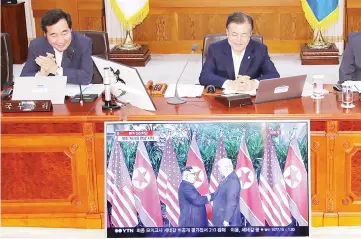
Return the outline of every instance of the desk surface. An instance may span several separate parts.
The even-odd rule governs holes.
[[[342,109],[337,93],[333,92],[325,95],[324,99],[320,100],[314,100],[310,97],[305,97],[245,106],[229,108],[216,100],[210,95],[205,95],[200,98],[189,98],[187,103],[180,105],[168,105],[164,96],[153,96],[153,100],[158,110],[154,112],[145,111],[131,105],[128,109],[127,120],[135,121],[148,120],[216,120],[220,119],[224,120],[241,119],[245,120],[264,119],[285,119],[337,120],[361,119],[361,102],[358,100],[359,96],[355,94],[354,100],[355,108],[351,109]],[[90,122],[118,121],[124,118],[125,113],[124,109],[113,111],[102,111],[103,100],[99,98],[94,102],[81,105],[78,103],[72,103],[68,99],[64,105],[54,105],[54,110],[50,112],[18,113],[1,113],[1,118],[3,123],[15,122],[22,123],[27,122],[36,123],[52,121],[53,122],[92,121]]]
[[[99,228],[104,225],[104,121],[120,121],[125,113],[124,109],[111,112],[102,111],[103,100],[99,97],[95,102],[82,104],[67,102],[63,105],[54,105],[54,112],[20,113],[7,113],[1,114],[2,125],[1,130],[2,170],[2,216],[4,225],[13,226],[25,226]],[[166,99],[161,96],[152,97],[157,108],[157,112],[148,112],[130,105],[127,120],[151,121],[188,120],[230,120],[281,119],[290,120],[307,119],[311,120],[311,138],[310,142],[311,158],[311,178],[312,222],[314,226],[361,225],[360,219],[361,193],[360,185],[361,165],[360,135],[361,129],[361,105],[358,94],[355,98],[355,108],[348,110],[342,109],[336,93],[329,93],[323,99],[317,101],[307,97],[240,107],[228,108],[209,95],[198,98],[189,99],[186,104],[176,106],[167,104]],[[21,175],[23,176],[14,178],[8,175]],[[35,199],[42,199],[40,205]],[[32,218],[44,218],[36,221]]]

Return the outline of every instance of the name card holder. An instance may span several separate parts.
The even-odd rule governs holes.
[[[4,113],[10,112],[14,113],[29,112],[50,112],[54,109],[50,100],[9,100],[7,101],[2,101],[1,110]]]

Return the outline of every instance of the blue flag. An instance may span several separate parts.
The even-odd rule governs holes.
[[[337,21],[339,17],[339,0],[301,0],[303,10],[305,13],[306,19],[309,23],[313,29],[324,29],[328,27],[333,23]]]

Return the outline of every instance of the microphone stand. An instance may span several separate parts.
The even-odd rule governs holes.
[[[177,80],[175,87],[175,92],[174,97],[169,98],[167,101],[168,104],[176,105],[181,104],[183,104],[187,102],[187,100],[179,97],[178,92],[178,84],[183,73],[185,69],[189,62],[190,57],[188,57],[187,61],[178,79]],[[192,50],[191,56],[196,51],[194,50]]]
[[[105,89],[104,95],[105,101],[103,106],[102,104],[102,109],[105,110],[110,110],[120,109],[121,107],[117,104],[112,104],[111,89],[110,91],[111,83],[110,76],[109,67],[105,67],[104,69],[104,73],[103,82]]]
[[[81,84],[79,84],[80,90],[80,97],[79,102],[82,106],[83,104],[83,94]]]

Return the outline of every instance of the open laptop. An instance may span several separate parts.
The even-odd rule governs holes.
[[[255,104],[273,101],[288,99],[301,97],[306,79],[308,75],[298,75],[294,76],[279,78],[269,79],[260,81],[258,89],[256,94],[256,98],[254,102]]]
[[[52,104],[64,104],[66,88],[67,78],[66,76],[38,76],[34,77],[15,77],[13,93],[12,100],[51,100]]]

